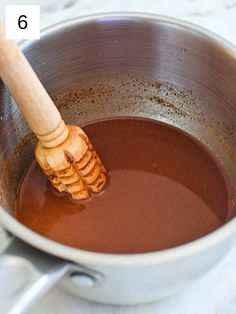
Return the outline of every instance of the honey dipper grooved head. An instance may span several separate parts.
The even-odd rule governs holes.
[[[40,142],[37,144],[35,153],[37,161],[52,184],[57,190],[61,192],[65,191],[71,194],[72,198],[75,199],[80,200],[89,198],[91,192],[95,193],[99,193],[105,188],[107,181],[106,171],[100,159],[94,150],[88,138],[80,127],[68,125],[69,134],[66,140],[61,144],[53,148],[47,148],[42,146]]]

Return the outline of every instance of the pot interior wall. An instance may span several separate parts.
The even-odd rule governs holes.
[[[229,180],[232,190],[236,191],[236,118],[235,89],[236,67],[235,56],[202,34],[165,21],[134,17],[110,17],[87,21],[73,22],[62,28],[57,28],[44,34],[40,40],[22,44],[24,52],[46,88],[57,104],[66,122],[72,124],[82,124],[92,120],[117,116],[137,116],[159,120],[177,126],[191,134],[205,144],[222,165]],[[28,128],[15,104],[2,84],[0,84],[0,172],[0,202],[2,207],[12,214],[14,210],[14,202],[19,181],[27,166],[34,157],[34,148],[36,140]]]

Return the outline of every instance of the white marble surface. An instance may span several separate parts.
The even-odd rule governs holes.
[[[213,270],[193,287],[181,295],[160,302],[144,305],[128,307],[129,306],[121,307],[97,304],[76,298],[65,293],[55,288],[29,312],[33,314],[49,313],[86,314],[96,313],[117,314],[186,314],[236,314],[236,248]],[[19,1],[15,0],[0,0],[0,19],[4,14],[4,5],[9,4],[40,4],[42,16],[41,25],[43,27],[53,24],[66,19],[93,13],[117,11],[131,11],[163,14],[180,18],[197,24],[207,28],[217,33],[235,44],[236,44],[236,0],[128,0],[60,0],[23,0]]]

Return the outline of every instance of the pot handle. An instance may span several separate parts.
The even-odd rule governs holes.
[[[30,308],[63,278],[68,278],[76,276],[76,275],[88,277],[95,282],[102,279],[102,275],[101,274],[84,266],[73,263],[48,254],[36,249],[22,241],[16,238],[12,237],[10,244],[0,258],[0,270],[1,268],[1,264],[4,265],[3,269],[7,267],[11,269],[15,268],[17,274],[17,269],[21,269],[22,265],[30,267],[37,270],[40,274],[36,276],[34,271],[34,279],[31,278],[25,288],[14,296],[11,301],[10,307],[8,306],[4,311],[5,314],[20,314],[27,313]]]
[[[70,269],[70,264],[62,262],[52,269],[46,273],[33,280],[21,293],[16,299],[12,308],[7,311],[7,314],[19,314],[26,313],[31,307],[34,304],[54,286]]]

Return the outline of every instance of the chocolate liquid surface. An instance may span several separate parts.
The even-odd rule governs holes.
[[[18,193],[16,203],[16,218],[25,225],[36,232],[48,238],[66,245],[91,251],[111,253],[139,253],[155,251],[177,246],[189,242],[205,235],[218,228],[231,218],[233,214],[228,203],[228,193],[226,183],[223,176],[216,163],[200,144],[184,133],[164,124],[148,120],[138,119],[114,119],[91,123],[83,127],[107,169],[110,180],[109,185],[103,193],[87,201],[72,201],[69,196],[55,191],[35,161],[31,164],[22,181]]]

